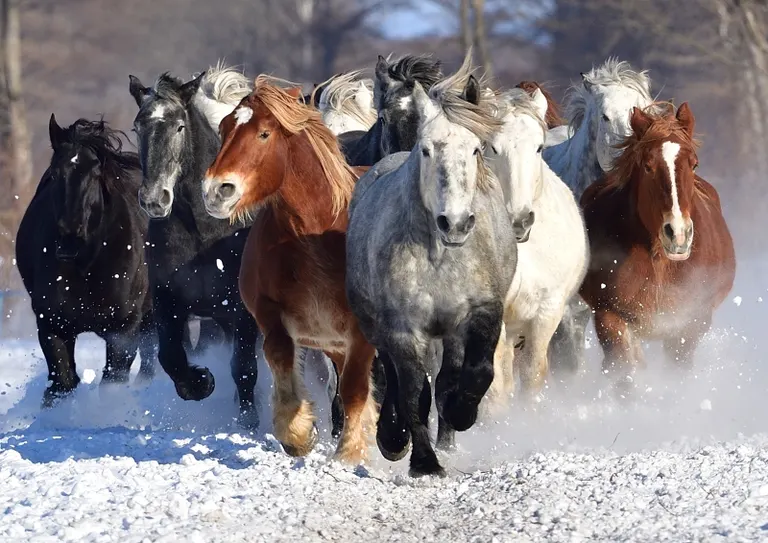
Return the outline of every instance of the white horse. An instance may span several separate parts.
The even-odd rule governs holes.
[[[651,83],[646,71],[634,72],[628,63],[610,57],[604,64],[582,75],[582,80],[570,87],[566,100],[566,117],[569,123],[568,132],[570,136],[567,140],[545,149],[544,158],[551,168],[571,189],[578,201],[586,188],[611,168],[620,151],[616,146],[632,133],[629,121],[633,107],[645,108],[653,103],[650,88]],[[553,141],[562,134],[553,134]]]
[[[518,244],[518,267],[505,301],[504,325],[494,358],[494,380],[488,394],[490,403],[500,405],[513,392],[515,374],[519,375],[524,392],[539,393],[548,373],[548,346],[570,299],[578,290],[585,275],[589,256],[588,243],[583,219],[572,192],[545,162],[542,156],[547,130],[545,119],[547,100],[538,88],[532,96],[521,89],[513,89],[497,96],[498,114],[505,126],[486,144],[485,155],[503,190],[506,208],[512,220]],[[521,336],[525,337],[520,364],[514,364],[516,344]]]
[[[377,120],[377,112],[374,106],[373,80],[369,79],[360,79],[361,71],[357,70],[336,75],[317,86],[321,93],[319,99],[318,108],[321,113],[324,124],[336,135],[353,131],[360,131],[367,132]]]

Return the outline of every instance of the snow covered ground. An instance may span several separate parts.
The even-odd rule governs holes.
[[[552,383],[543,402],[533,407],[513,406],[501,420],[484,423],[459,436],[459,452],[444,459],[450,475],[442,480],[409,479],[406,460],[390,465],[374,450],[371,464],[351,470],[327,460],[334,448],[329,433],[328,401],[313,387],[322,414],[323,436],[320,446],[307,459],[289,459],[270,434],[268,391],[271,379],[263,366],[260,381],[264,403],[260,435],[245,435],[235,426],[236,404],[225,351],[208,352],[205,361],[217,377],[217,388],[209,399],[199,403],[178,400],[170,381],[159,369],[157,379],[147,386],[99,388],[104,346],[95,337],[82,337],[77,347],[78,371],[86,380],[71,400],[51,411],[40,413],[39,404],[47,376],[37,343],[26,339],[0,345],[0,541],[232,542],[245,541],[577,541],[587,540],[668,541],[768,540],[768,373],[763,354],[768,348],[765,324],[768,314],[766,265],[740,265],[738,284],[718,314],[715,327],[700,348],[695,369],[687,376],[672,373],[654,348],[647,352],[649,367],[640,377],[641,398],[631,406],[615,403],[599,373],[598,349],[591,349],[590,367],[573,383]]]

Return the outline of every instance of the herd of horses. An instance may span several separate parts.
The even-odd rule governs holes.
[[[677,107],[651,98],[649,76],[614,58],[584,74],[567,93],[563,119],[552,97],[533,81],[500,91],[474,75],[469,53],[456,73],[444,75],[440,62],[428,55],[378,59],[372,80],[357,72],[337,74],[305,96],[298,85],[262,74],[254,80],[221,63],[185,82],[165,72],[149,87],[130,75],[129,91],[139,109],[133,124],[138,154],[122,150],[121,133],[102,121],[79,120],[63,129],[52,114],[49,127],[53,155],[17,232],[17,264],[30,298],[50,375],[42,405],[50,408],[78,386],[73,349],[78,333],[95,332],[107,343],[103,383],[127,382],[137,349],[142,359],[138,378],[152,379],[156,358],[184,400],[204,400],[216,386],[212,372],[189,362],[195,352],[221,340],[232,345],[231,372],[237,388],[241,425],[257,428],[257,353],[262,350],[273,377],[273,432],[288,455],[306,456],[318,441],[315,413],[304,382],[305,364],[327,376],[337,460],[355,464],[365,460],[374,435],[383,457],[395,461],[410,452],[410,475],[444,475],[430,438],[428,423],[433,394],[438,416],[437,449],[451,450],[455,434],[507,404],[519,381],[520,401],[535,401],[552,372],[577,372],[585,359],[584,332],[591,315],[604,353],[603,373],[631,398],[633,371],[642,364],[641,340],[660,339],[672,363],[689,368],[695,349],[735,279],[735,253],[716,190],[695,172],[698,163],[693,114],[686,102]],[[201,318],[201,340],[193,346],[188,326]]]

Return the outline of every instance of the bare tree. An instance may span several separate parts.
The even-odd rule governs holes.
[[[31,180],[32,174],[32,161],[29,134],[27,124],[22,82],[22,64],[20,10],[21,0],[2,0],[0,4],[0,43],[2,43],[3,76],[5,104],[7,108],[10,138],[11,158],[11,192],[17,196],[25,192]]]

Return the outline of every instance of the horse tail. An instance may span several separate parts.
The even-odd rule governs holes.
[[[400,460],[407,454],[410,443],[410,432],[406,420],[399,408],[399,383],[397,371],[388,353],[382,351],[378,351],[373,363],[372,374],[374,399],[381,407],[377,427],[377,444],[381,453],[386,459],[394,462]]]

